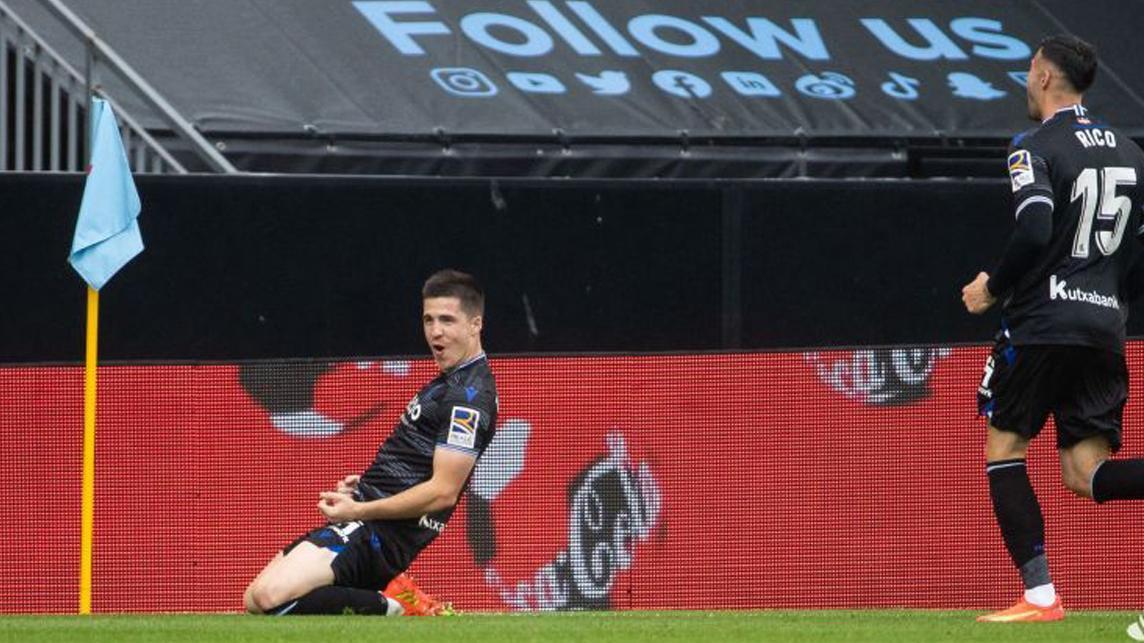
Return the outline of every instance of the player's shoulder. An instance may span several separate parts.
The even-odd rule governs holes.
[[[481,370],[487,371],[487,367],[483,368],[478,364],[450,374],[447,387],[440,404],[442,421],[447,421],[450,428],[450,444],[461,444],[453,441],[455,431],[461,431],[463,446],[473,447],[473,431],[480,427],[490,428],[494,427],[499,408],[499,402],[496,391],[490,380],[481,376]]]
[[[1110,127],[1116,137],[1118,144],[1128,149],[1133,156],[1135,156],[1138,162],[1144,162],[1144,149],[1130,136],[1118,128]]]
[[[486,356],[482,355],[477,358],[459,366],[445,378],[446,388],[444,398],[447,402],[484,405],[494,404],[496,397],[496,387],[494,378]]]
[[[1027,152],[1033,156],[1047,160],[1061,152],[1064,144],[1063,137],[1068,136],[1067,131],[1061,127],[1061,119],[1054,119],[1026,130],[1013,137],[1010,143],[1008,154],[1012,155],[1019,152]]]
[[[1018,134],[1012,139],[1007,154],[1007,165],[1013,184],[1014,191],[1029,184],[1034,182],[1034,168],[1039,167],[1043,169],[1047,165],[1052,165],[1052,146],[1044,143],[1044,126],[1038,126]]]
[[[1045,162],[1041,153],[1042,145],[1038,142],[1043,126],[1038,126],[1020,133],[1013,138],[1007,152],[1007,165],[1014,192],[1035,183],[1036,167],[1044,168]],[[1035,158],[1040,160],[1035,162]]]
[[[1020,150],[1027,149],[1027,146],[1035,141],[1037,134],[1041,131],[1041,126],[1037,126],[1023,131],[1015,135],[1010,142],[1008,152],[1011,154]]]

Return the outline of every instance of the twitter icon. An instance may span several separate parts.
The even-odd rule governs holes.
[[[597,95],[616,96],[625,94],[630,91],[630,82],[623,71],[609,71],[605,70],[596,76],[587,74],[575,73],[576,77]]]
[[[954,72],[947,75],[949,84],[955,96],[984,101],[996,99],[1008,95],[1005,91],[994,88],[991,83],[969,73],[961,72]]]

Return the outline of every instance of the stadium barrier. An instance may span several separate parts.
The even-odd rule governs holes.
[[[101,296],[100,359],[193,361],[421,354],[425,347],[416,323],[421,281],[436,268],[457,267],[479,276],[488,293],[485,344],[497,353],[690,351],[981,342],[996,330],[997,318],[966,315],[959,288],[1000,256],[1012,218],[1007,181],[662,181],[452,180],[313,177],[137,177],[143,208],[139,221],[147,248],[110,282]],[[0,175],[0,209],[6,222],[0,245],[0,303],[14,312],[0,315],[0,336],[20,339],[0,343],[0,363],[79,360],[83,354],[83,296],[81,284],[66,262],[82,187],[80,176]],[[1144,322],[1129,330],[1144,335]]]
[[[464,610],[827,607],[985,608],[1009,603],[1020,588],[991,515],[974,394],[987,350],[979,346],[641,356],[493,357],[502,402],[498,437],[474,477],[471,490],[442,535],[415,563],[413,571],[424,588]],[[315,495],[346,473],[362,471],[408,401],[434,368],[427,360],[285,360],[214,364],[123,364],[102,368],[97,454],[94,611],[239,611],[243,587],[275,550],[319,521]],[[78,599],[82,367],[11,365],[0,368],[1,483],[9,500],[0,507],[7,545],[0,550],[0,612],[73,612]],[[1052,438],[1046,435],[1030,451],[1032,481],[1043,502],[1054,578],[1072,608],[1136,608],[1144,545],[1135,505],[1097,506],[1068,494],[1060,484]],[[1129,405],[1125,454],[1142,456],[1140,412]],[[1133,399],[1140,399],[1144,342],[1129,347]]]

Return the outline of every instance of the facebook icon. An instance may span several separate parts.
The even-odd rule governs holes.
[[[720,75],[730,87],[743,96],[776,97],[781,95],[781,91],[767,78],[763,75],[755,72],[727,71]]]
[[[675,70],[663,70],[653,74],[653,82],[664,91],[673,95],[685,98],[706,98],[713,92],[710,84],[700,77],[683,71]]]

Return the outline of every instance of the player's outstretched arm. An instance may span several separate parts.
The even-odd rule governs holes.
[[[428,480],[387,498],[365,502],[358,502],[346,495],[335,492],[321,492],[318,507],[320,512],[331,522],[342,522],[358,520],[392,520],[413,518],[452,507],[456,504],[466,481],[475,464],[476,459],[474,455],[444,448],[437,448],[434,456],[432,477]]]

